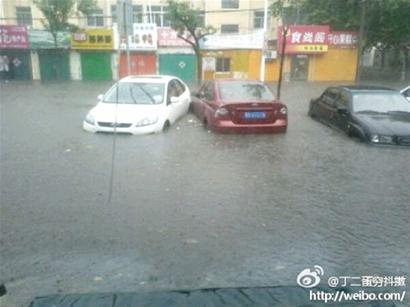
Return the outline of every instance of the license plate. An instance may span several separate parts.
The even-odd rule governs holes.
[[[244,117],[246,119],[265,119],[266,117],[266,113],[264,112],[244,112],[243,118]]]

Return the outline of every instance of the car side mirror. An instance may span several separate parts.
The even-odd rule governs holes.
[[[204,92],[200,91],[202,92],[197,91],[193,91],[195,92],[192,92],[192,96],[194,96],[198,98],[202,98],[204,96]]]
[[[347,108],[346,108],[341,107],[337,108],[337,113],[341,115],[347,115],[349,113],[347,109]]]
[[[99,94],[97,97],[98,102],[99,101],[102,101],[104,97],[104,95],[103,94]]]

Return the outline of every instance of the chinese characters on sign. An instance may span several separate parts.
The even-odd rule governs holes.
[[[320,53],[328,51],[328,45],[329,43],[328,38],[330,30],[329,26],[317,25],[293,25],[288,27],[289,29],[286,38],[286,47],[285,52],[286,54],[309,53]],[[281,25],[278,29],[278,49],[281,54],[282,52],[282,29]]]
[[[258,31],[253,33],[239,34],[234,33],[226,34],[216,34],[210,35],[205,37],[200,40],[200,45],[201,49],[209,50],[232,49],[261,49],[264,45],[264,36],[263,31]]]
[[[27,49],[29,46],[28,41],[27,30],[25,26],[14,26],[0,25],[0,48],[9,49]]]
[[[156,24],[151,24],[133,23],[133,34],[129,36],[129,50],[157,50],[157,29]],[[121,39],[120,49],[126,49],[126,44],[125,39]]]
[[[177,32],[170,28],[166,27],[161,27],[163,28],[158,28],[158,46],[179,47],[190,47],[191,45],[177,36]]]
[[[84,49],[105,50],[109,50],[113,49],[113,36],[112,29],[88,29],[82,32],[73,33],[71,37],[71,44],[73,49]]]
[[[355,48],[357,43],[357,33],[348,31],[349,32],[341,31],[333,31],[329,34],[328,38],[330,47],[331,46],[341,48]]]
[[[327,52],[329,47],[338,48],[356,48],[357,42],[357,33],[350,31],[330,31],[329,26],[315,25],[291,25],[289,28],[286,39],[286,47],[285,54],[306,54]],[[277,48],[281,53],[282,47],[282,27],[278,27],[278,33]]]

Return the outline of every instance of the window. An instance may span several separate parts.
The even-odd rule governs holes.
[[[201,96],[201,98],[204,98],[205,100],[212,101],[214,97],[214,90],[213,82],[206,82],[203,86],[200,92]]]
[[[239,0],[221,0],[221,8],[226,9],[238,9],[239,7]]]
[[[221,26],[221,33],[237,33],[239,32],[239,28],[238,24],[224,24],[222,25]]]
[[[143,23],[143,6],[141,5],[133,5],[133,22],[136,23]]]
[[[198,11],[197,14],[198,22],[199,20],[198,26],[201,27],[205,27],[205,11]]]
[[[252,101],[261,100],[266,100],[270,101],[274,99],[274,95],[267,86],[262,83],[256,82],[251,82],[243,81],[245,82],[240,82],[221,81],[219,84],[219,91],[221,99],[225,101],[240,100],[244,101],[248,100]]]
[[[117,5],[111,5],[111,13],[112,23],[113,23],[117,22]]]
[[[178,90],[176,85],[175,80],[171,80],[168,85],[167,94],[167,101],[170,102],[170,98],[173,97],[179,97]]]
[[[328,89],[323,95],[322,99],[324,103],[330,106],[334,107],[339,96],[339,93],[337,89]]]
[[[219,72],[229,72],[230,70],[230,58],[217,58],[216,63],[216,71]]]
[[[87,16],[87,22],[88,26],[97,27],[103,27],[104,25],[104,21],[103,10],[101,9],[95,9],[92,13]]]
[[[168,16],[167,17],[168,7],[166,6],[162,6],[154,5],[152,6],[151,7],[151,12],[150,10],[150,6],[147,7],[148,14],[152,13],[151,14],[152,18],[152,22],[157,24],[158,27],[165,27],[170,26],[170,22]]]
[[[32,18],[31,7],[27,7],[17,6],[16,8],[16,12],[17,24],[20,25],[32,25]]]
[[[336,102],[336,107],[339,108],[343,108],[347,109],[349,104],[349,95],[343,92],[342,92],[339,97],[339,98]]]
[[[174,81],[175,83],[175,87],[176,85],[178,97],[182,95],[185,91],[186,89],[185,87],[179,80],[175,79]]]
[[[130,104],[141,104],[146,105],[159,104],[163,102],[164,88],[164,83],[153,83],[121,82],[111,88],[104,97],[104,102],[107,103]],[[117,87],[118,89],[118,96],[117,93]]]
[[[264,20],[264,12],[262,11],[255,11],[254,14],[254,28],[257,29],[263,28]]]

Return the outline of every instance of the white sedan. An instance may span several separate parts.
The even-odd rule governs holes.
[[[188,111],[190,102],[190,91],[186,84],[178,78],[170,76],[154,76],[129,76],[122,79],[115,84],[103,95],[98,95],[98,102],[96,106],[90,110],[83,122],[83,127],[86,131],[93,132],[107,132],[130,133],[135,135],[153,133],[164,131]]]
[[[405,98],[409,101],[410,101],[410,86],[409,86],[405,88],[400,91]]]

